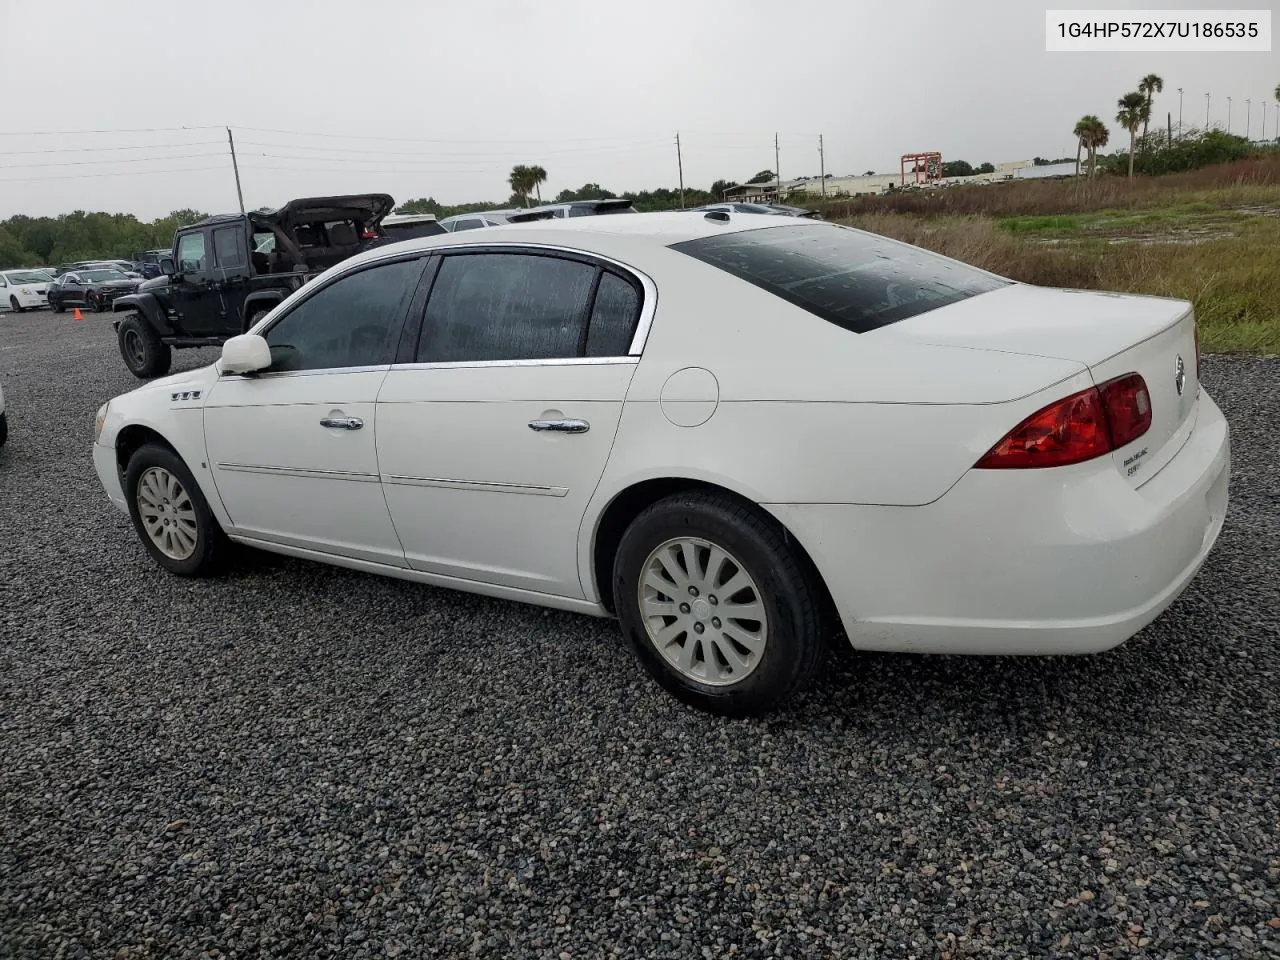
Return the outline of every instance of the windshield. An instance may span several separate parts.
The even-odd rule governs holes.
[[[9,282],[16,284],[45,282],[48,278],[46,274],[36,271],[16,271],[3,274]]]
[[[1012,282],[930,252],[855,229],[830,224],[767,228],[712,236],[673,244],[672,248],[734,275],[851,332],[862,333],[1007,285]]]
[[[82,281],[93,282],[120,280],[127,279],[121,271],[113,269],[91,269],[78,272]]]

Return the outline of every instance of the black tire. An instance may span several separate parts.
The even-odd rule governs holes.
[[[248,313],[245,319],[244,330],[246,332],[251,329],[263,317],[270,312],[271,307],[266,307],[254,306]]]
[[[0,447],[3,447],[7,441],[8,433],[7,413],[0,413]]]
[[[100,313],[106,311],[106,300],[104,296],[100,296],[92,302],[92,304],[94,311]]]
[[[65,312],[65,306],[61,300],[50,300],[50,308],[56,313],[61,313]]]
[[[135,376],[141,379],[151,379],[163,376],[169,372],[172,360],[172,349],[162,342],[154,329],[136,313],[127,316],[120,322],[117,332],[120,352],[126,365]]]
[[[662,687],[684,703],[706,711],[729,716],[749,716],[765,714],[805,688],[812,679],[824,648],[820,593],[798,554],[789,546],[781,526],[753,506],[727,497],[708,493],[686,493],[664,499],[644,510],[625,531],[614,560],[612,582],[615,605],[623,630],[644,667]],[[701,682],[681,672],[661,654],[647,631],[638,595],[648,558],[661,544],[680,537],[697,538],[721,549],[738,561],[758,587],[768,630],[757,665],[739,681],[718,685]],[[710,669],[706,659],[710,645],[703,645],[703,669]],[[716,652],[716,668],[729,662]],[[687,645],[694,634],[683,633]]]
[[[15,295],[11,295],[9,299],[12,312],[19,313],[23,312],[25,308],[22,307]]]
[[[186,577],[210,576],[219,572],[230,545],[194,478],[180,457],[168,447],[152,443],[140,447],[131,457],[125,470],[124,490],[133,524],[144,546],[155,561],[169,572]],[[152,539],[143,522],[139,501],[139,485],[145,473],[153,469],[166,471],[178,482],[189,501],[196,529],[194,548],[189,556],[177,558],[165,554]]]

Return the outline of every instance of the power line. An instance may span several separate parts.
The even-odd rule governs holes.
[[[0,150],[0,155],[26,155],[116,151],[150,149],[188,148],[201,146],[220,145],[221,141],[199,141],[188,143],[152,144],[142,144],[126,146],[92,147],[47,148],[36,150]]]
[[[218,170],[225,170],[225,166],[207,166],[205,167],[190,167],[165,170],[137,170],[43,177],[32,177],[0,178],[0,182],[21,182],[50,181],[125,176],[147,176],[178,173],[188,173]]]
[[[243,147],[251,146],[272,149],[301,150],[329,154],[355,154],[380,158],[393,157],[417,158],[427,160],[447,160],[459,162],[508,159],[516,154],[513,150],[485,153],[453,153],[438,151],[398,151],[320,146],[292,143],[267,142],[256,140],[242,140],[238,143]],[[666,142],[654,140],[635,144],[571,150],[536,151],[538,157],[565,156],[593,156],[610,153],[631,152],[648,148],[665,148]],[[325,157],[315,156],[306,159],[357,159],[341,157]]]
[[[101,160],[60,161],[36,163],[0,164],[0,169],[37,168],[82,165],[96,165],[162,161],[191,159],[218,156],[223,156],[222,152],[205,152],[193,154],[160,156],[156,157],[137,157]]]
[[[639,139],[661,139],[665,144],[665,137],[655,137],[635,135],[617,135],[605,137],[575,138],[533,138],[506,140],[486,139],[471,140],[459,138],[424,138],[376,136],[364,134],[338,134],[326,132],[315,132],[233,125],[233,129],[237,129],[263,133],[273,133],[282,135],[369,141],[374,142],[402,142],[409,143],[497,145],[501,144],[520,145],[546,143],[578,143],[616,141],[633,141]]]
[[[80,136],[85,135],[178,132],[194,130],[212,130],[223,129],[217,125],[195,125],[191,126],[160,128],[132,128],[52,131],[47,130],[31,131],[0,131],[0,136]]]

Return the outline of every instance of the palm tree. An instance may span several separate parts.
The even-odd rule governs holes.
[[[535,185],[532,178],[531,168],[526,165],[514,165],[509,176],[509,184],[513,192],[527,208],[529,204],[529,196],[533,191]]]
[[[1143,135],[1144,142],[1147,135],[1147,128],[1151,113],[1154,94],[1162,92],[1163,88],[1163,79],[1155,74],[1148,74],[1143,78],[1138,87],[1138,92],[1145,95],[1146,115],[1143,119]]]
[[[1134,170],[1134,156],[1138,130],[1150,116],[1145,95],[1139,92],[1130,92],[1118,100],[1118,112],[1115,121],[1130,132],[1130,144],[1128,170],[1128,176],[1132,178]]]
[[[547,173],[543,167],[538,164],[527,167],[530,181],[536,193],[539,204],[541,204],[540,187],[541,183],[545,182],[547,178]]]
[[[1106,146],[1109,140],[1109,131],[1103,122],[1095,115],[1084,115],[1076,125],[1075,133],[1088,153],[1089,175],[1092,179],[1096,172],[1096,153],[1098,148]]]

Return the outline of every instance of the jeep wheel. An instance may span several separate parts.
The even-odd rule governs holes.
[[[266,314],[270,312],[270,307],[255,306],[251,308],[246,317],[244,329],[246,332],[253,328]]]
[[[169,346],[162,343],[157,333],[137,314],[131,314],[121,321],[118,330],[119,349],[126,365],[135,376],[141,379],[151,379],[165,375],[171,367],[172,352]]]
[[[16,313],[22,313],[24,308],[20,304],[16,296],[17,295],[11,295],[9,299],[11,309]]]

